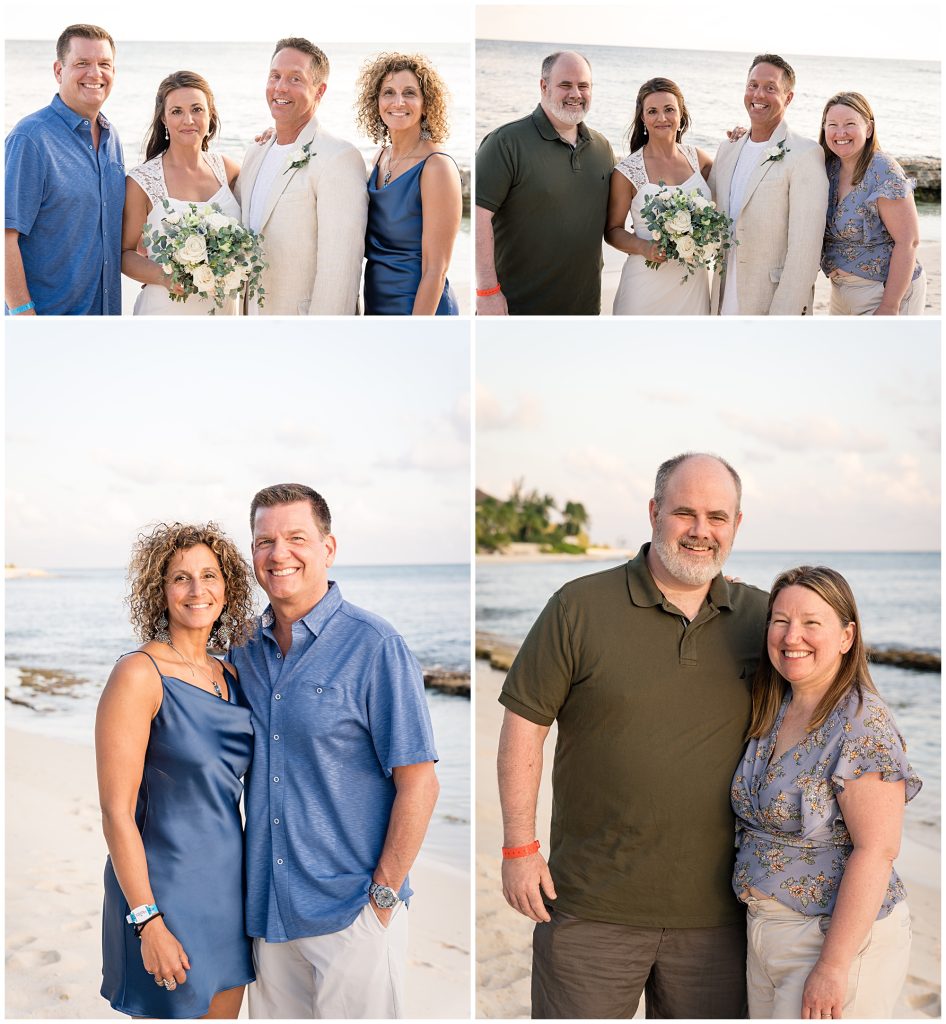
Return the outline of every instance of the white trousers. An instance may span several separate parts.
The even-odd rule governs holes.
[[[341,932],[271,944],[260,938],[253,939],[253,956],[257,981],[249,986],[249,1017],[254,1019],[400,1019],[404,1014],[404,980],[407,952],[407,909],[399,902],[387,928],[382,925],[371,905],[366,905],[353,923]]]
[[[883,298],[884,284],[845,273],[835,272],[829,275],[831,282],[831,297],[828,315],[842,315],[855,316],[872,314],[879,306]],[[918,278],[911,283],[899,306],[899,315],[920,315],[924,314],[927,285],[926,273],[924,269]]]
[[[827,915],[806,916],[773,899],[748,901],[748,938],[747,980],[749,1017],[753,1019],[800,1019],[805,981],[818,959],[831,918]],[[908,906],[901,901],[886,918],[875,921],[851,965],[843,1010],[844,1018],[889,1019],[906,977],[912,936]]]

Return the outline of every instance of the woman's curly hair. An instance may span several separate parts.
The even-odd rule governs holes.
[[[232,645],[242,644],[249,638],[252,628],[253,611],[252,571],[232,540],[224,534],[214,522],[203,524],[160,523],[154,526],[150,533],[142,532],[133,546],[128,572],[130,591],[126,599],[130,609],[130,619],[137,636],[143,643],[154,639],[158,631],[157,622],[166,613],[165,578],[169,563],[176,552],[204,544],[213,552],[221,568],[225,590],[225,610],[234,622],[228,624]],[[214,623],[212,635],[216,634],[219,618]]]
[[[424,104],[424,110],[433,143],[443,143],[449,135],[447,108],[450,93],[443,80],[425,55],[419,54],[382,53],[364,64],[358,79],[359,94],[355,105],[358,126],[362,132],[376,143],[380,143],[387,137],[387,129],[379,113],[378,100],[382,84],[389,75],[406,70],[412,72],[419,81]]]

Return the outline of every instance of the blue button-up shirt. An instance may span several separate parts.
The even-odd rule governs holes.
[[[100,141],[96,151],[89,120],[71,109],[56,95],[47,107],[19,121],[5,141],[5,228],[20,232],[19,244],[28,287],[38,315],[119,315],[121,311],[121,232],[125,185],[125,172],[120,138],[105,117],[99,113]]]
[[[437,760],[421,670],[402,637],[386,621],[343,600],[338,584],[331,583],[327,593],[308,615],[293,624],[290,652],[284,657],[273,634],[273,613],[267,608],[253,639],[230,653],[252,711],[255,734],[253,763],[245,784],[246,821],[247,933],[275,942],[336,932],[348,927],[368,901],[368,889],[383,846],[395,793],[392,768]],[[412,894],[406,878],[399,895],[405,900]]]

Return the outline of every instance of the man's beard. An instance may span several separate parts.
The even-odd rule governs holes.
[[[729,552],[721,549],[719,545],[712,542],[701,542],[701,546],[708,546],[713,548],[713,556],[711,560],[697,562],[688,558],[681,550],[679,541],[668,540],[659,530],[653,538],[653,546],[661,562],[670,575],[679,582],[691,586],[702,586],[712,581],[721,571]]]
[[[564,123],[570,125],[576,125],[585,119],[590,103],[571,104],[557,103],[549,100],[549,109],[555,118]]]

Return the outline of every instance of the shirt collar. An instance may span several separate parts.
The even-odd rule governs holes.
[[[540,135],[548,141],[564,141],[551,123],[540,102],[532,113],[533,121]],[[577,125],[578,137],[576,145],[586,142],[590,139],[590,133],[583,120]]]
[[[651,546],[649,541],[642,545],[637,555],[627,563],[627,581],[630,598],[637,607],[648,607],[661,606],[664,602],[664,596],[657,586],[647,565],[646,557]],[[708,595],[711,604],[717,608],[732,608],[731,585],[719,573],[711,582]]]
[[[342,601],[341,591],[337,583],[329,580],[329,589],[323,597],[310,611],[298,621],[303,623],[315,637],[319,635],[329,620],[339,608]],[[260,625],[263,630],[270,630],[275,623],[275,616],[270,603],[260,616]]]
[[[51,103],[51,107],[54,111],[65,123],[73,131],[88,119],[68,107],[58,94],[55,94]],[[101,111],[97,116],[97,120],[100,127],[108,132],[112,129],[110,123]]]

